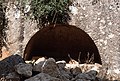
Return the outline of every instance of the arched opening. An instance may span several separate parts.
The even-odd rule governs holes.
[[[37,56],[51,57],[55,59],[56,60],[64,60],[68,62],[71,59],[68,57],[68,53],[69,54],[71,58],[75,59],[76,61],[80,60],[80,63],[86,63],[86,61],[91,61],[92,59],[92,63],[97,63],[102,64],[100,55],[99,54],[98,50],[94,42],[88,34],[79,28],[76,27],[71,25],[55,24],[57,25],[50,25],[47,27],[45,27],[39,31],[31,38],[26,46],[24,53],[24,59],[26,60],[30,60],[34,57]]]

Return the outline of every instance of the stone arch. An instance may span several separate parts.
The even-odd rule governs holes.
[[[50,25],[46,27],[45,27],[37,32],[36,34],[32,36],[25,48],[24,55],[24,59],[26,60],[30,60],[33,58],[31,57],[37,56],[52,57],[56,59],[54,60],[64,60],[68,62],[70,60],[68,56],[69,53],[70,57],[76,60],[80,59],[80,63],[84,63],[87,61],[85,60],[90,60],[93,55],[93,63],[97,63],[102,64],[100,55],[98,50],[94,42],[88,34],[84,31],[77,27],[70,25],[61,24],[57,24],[55,25]]]

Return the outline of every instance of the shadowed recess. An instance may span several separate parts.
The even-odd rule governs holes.
[[[31,38],[26,46],[24,53],[24,59],[26,60],[30,60],[34,57],[47,57],[47,58],[51,57],[55,59],[56,61],[61,60],[65,60],[67,63],[70,59],[70,57],[75,60],[78,61],[78,58],[80,63],[97,63],[102,64],[100,55],[96,46],[94,42],[88,34],[79,28],[71,25],[59,24],[55,24],[57,25],[50,25],[40,30],[34,35]],[[69,57],[68,55],[69,53]]]

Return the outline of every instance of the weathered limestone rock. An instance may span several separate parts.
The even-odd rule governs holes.
[[[0,77],[2,75],[6,75],[11,72],[14,72],[15,68],[14,70],[14,66],[20,63],[24,63],[24,60],[20,57],[22,56],[17,55],[13,55],[1,61],[0,62]]]
[[[59,69],[61,69],[65,68],[66,64],[66,62],[64,61],[57,61],[56,64],[58,65]]]
[[[41,73],[37,75],[25,80],[26,81],[64,81],[59,79],[60,78],[51,77],[50,75],[43,73]]]
[[[65,68],[68,69],[79,67],[79,63],[77,61],[73,60],[71,61],[73,62],[69,62],[71,63],[66,64]]]
[[[39,59],[35,61],[34,65],[46,60],[44,57],[43,57],[39,58]]]
[[[26,77],[28,77],[32,76],[32,68],[33,70],[32,64],[19,63],[19,64],[15,66],[15,69],[17,73]]]
[[[89,70],[94,70],[98,72],[99,74],[99,71],[102,66],[102,65],[96,63],[94,64],[80,64],[79,67],[82,71],[82,73],[87,72],[91,71]]]

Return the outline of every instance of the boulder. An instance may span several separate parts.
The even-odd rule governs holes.
[[[33,70],[32,64],[19,63],[18,65],[15,65],[15,70],[17,73],[26,77],[28,77],[32,76],[32,68]]]
[[[0,62],[0,76],[4,75],[8,75],[10,73],[15,71],[15,70],[14,66],[20,63],[24,63],[24,61],[22,57],[18,55],[13,55],[11,56],[10,56],[6,58],[1,61]]]

